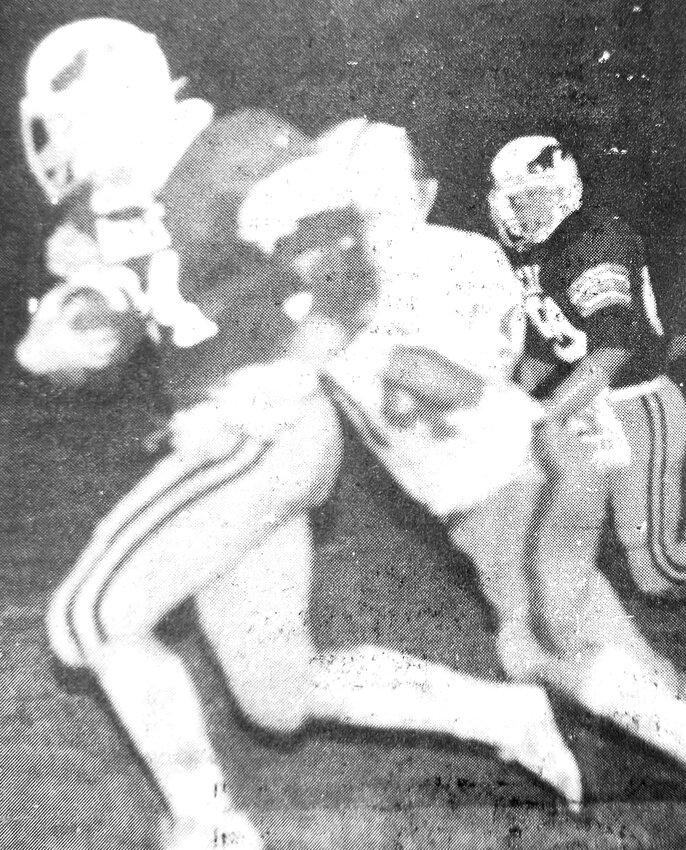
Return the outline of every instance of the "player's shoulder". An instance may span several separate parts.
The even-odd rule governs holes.
[[[225,191],[241,196],[262,178],[296,157],[311,151],[312,143],[310,139],[275,114],[265,109],[245,108],[213,119],[197,136],[183,154],[169,178],[168,185],[192,179],[211,190]]]
[[[161,191],[161,199],[167,213],[167,219],[181,231],[189,231],[198,239],[208,238],[218,225],[222,231],[235,227],[235,220],[239,206],[248,193],[261,179],[297,157],[311,150],[311,140],[269,110],[251,108],[238,110],[213,119],[197,136],[179,159]]]
[[[613,257],[629,260],[636,253],[642,252],[642,241],[640,236],[621,215],[603,206],[588,205],[572,216],[563,231],[570,249],[582,258],[587,257],[591,263],[600,255],[609,259]]]

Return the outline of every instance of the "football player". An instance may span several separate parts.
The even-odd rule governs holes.
[[[534,430],[542,433],[534,442],[545,447],[557,433],[557,416],[544,423],[544,408],[509,380],[523,345],[522,289],[501,249],[485,237],[426,224],[425,220],[433,200],[433,184],[422,177],[420,162],[393,139],[403,131],[350,121],[327,136],[330,159],[294,162],[264,180],[241,210],[240,231],[268,252],[302,220],[324,210],[344,209],[352,198],[365,217],[367,251],[376,266],[379,292],[367,324],[325,367],[328,389],[374,453],[404,489],[445,522],[456,545],[472,554],[500,620],[499,647],[505,668],[512,676],[544,679],[593,710],[686,763],[685,710],[672,690],[673,668],[642,639],[610,587],[583,552],[573,554],[584,573],[567,605],[570,587],[560,582],[556,599],[552,580],[543,587],[550,592],[541,606],[532,596],[531,568],[551,557],[543,545],[537,554],[527,549],[543,521],[551,523],[559,500],[550,498],[549,475],[557,497],[559,474],[545,454],[537,466],[530,457]],[[373,177],[387,167],[396,174],[393,184],[381,185]],[[586,449],[586,435],[569,434],[570,448]],[[540,609],[542,623],[533,622]]]
[[[183,82],[173,78],[155,37],[119,20],[93,18],[59,28],[38,45],[28,64],[22,120],[28,165],[47,196],[61,210],[61,223],[46,245],[47,267],[58,280],[40,301],[16,353],[22,366],[59,384],[80,386],[104,377],[128,358],[145,332],[157,343],[166,387],[175,404],[170,451],[97,527],[89,544],[53,598],[47,618],[51,645],[62,663],[90,668],[159,786],[169,811],[166,850],[185,850],[230,845],[245,849],[263,846],[257,828],[233,805],[191,681],[179,659],[157,638],[156,625],[186,598],[195,598],[201,625],[243,710],[255,723],[288,734],[312,717],[368,726],[430,731],[483,741],[548,781],[575,806],[582,796],[578,769],[555,724],[545,692],[536,686],[485,682],[380,647],[364,646],[322,657],[314,648],[307,621],[312,551],[308,512],[327,497],[339,470],[341,443],[338,416],[318,384],[316,368],[364,328],[378,296],[376,269],[365,246],[366,215],[373,220],[395,188],[427,187],[405,168],[411,161],[402,134],[394,133],[396,159],[354,184],[342,135],[354,141],[361,129],[355,122],[315,142],[269,113],[249,109],[216,121],[207,102],[177,98]],[[340,184],[347,203],[305,211],[263,205],[265,183],[283,173],[291,162]],[[366,139],[373,146],[389,140],[384,128]]]
[[[662,372],[664,341],[641,240],[619,217],[582,204],[582,185],[575,159],[554,138],[534,136],[514,139],[497,154],[491,166],[490,212],[495,228],[523,283],[527,328],[526,356],[521,364],[521,383],[541,399],[550,424],[546,432],[547,459],[554,470],[555,485],[549,500],[536,515],[537,576],[532,593],[541,631],[564,661],[578,648],[577,674],[565,667],[572,679],[589,665],[606,701],[610,670],[625,669],[628,683],[636,662],[651,667],[667,690],[680,690],[679,675],[654,653],[631,624],[605,577],[595,570],[600,533],[608,508],[637,584],[647,592],[664,594],[683,580],[680,564],[681,479],[686,433],[686,412],[681,392]],[[613,648],[596,662],[590,660],[598,648],[610,644]],[[630,647],[634,656],[613,657],[617,646]],[[593,691],[579,683],[579,691]]]
[[[582,203],[582,184],[575,160],[554,138],[533,136],[514,139],[497,154],[491,167],[492,187],[489,198],[491,215],[502,243],[507,248],[524,283],[529,330],[523,380],[547,399],[548,409],[560,423],[569,422],[583,433],[594,457],[593,470],[607,466],[612,472],[599,476],[597,496],[587,500],[588,516],[597,518],[592,524],[596,529],[608,506],[635,582],[646,593],[659,596],[680,594],[686,580],[686,542],[681,535],[682,517],[681,487],[686,441],[686,406],[681,392],[664,372],[665,341],[641,239],[618,216]]]

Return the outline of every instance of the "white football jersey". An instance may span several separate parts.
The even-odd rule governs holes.
[[[401,239],[391,233],[386,241],[377,230],[373,242],[381,275],[379,300],[369,326],[327,367],[334,393],[368,445],[399,483],[412,495],[439,516],[467,508],[484,499],[518,475],[528,455],[532,422],[540,416],[539,405],[508,381],[523,345],[525,325],[523,314],[521,286],[499,246],[481,235],[423,224]],[[455,408],[439,413],[440,421],[420,417],[397,428],[384,416],[387,371],[395,345],[422,348],[475,372],[487,382],[475,406]]]

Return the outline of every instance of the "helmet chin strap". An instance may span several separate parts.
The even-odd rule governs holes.
[[[169,122],[157,128],[156,135],[141,140],[139,156],[135,154],[118,180],[114,175],[94,187],[91,200],[92,211],[97,215],[106,215],[133,207],[147,208],[154,203],[154,199],[185,152],[196,138],[212,121],[214,110],[211,104],[199,99],[185,99],[175,106]]]
[[[581,202],[579,197],[579,201],[574,205],[566,203],[562,203],[554,208],[551,224],[545,228],[541,228],[531,240],[529,240],[532,245],[538,245],[547,241],[567,218],[574,212],[580,208]]]

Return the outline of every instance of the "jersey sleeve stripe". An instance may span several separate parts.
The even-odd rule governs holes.
[[[587,318],[594,313],[607,307],[616,305],[631,306],[632,301],[630,296],[626,294],[618,292],[608,292],[601,294],[597,294],[578,305],[575,305],[579,313],[583,318]]]
[[[631,304],[631,286],[629,270],[625,266],[611,263],[603,263],[586,270],[569,286],[569,298],[571,303],[584,318],[609,304],[620,303]]]

